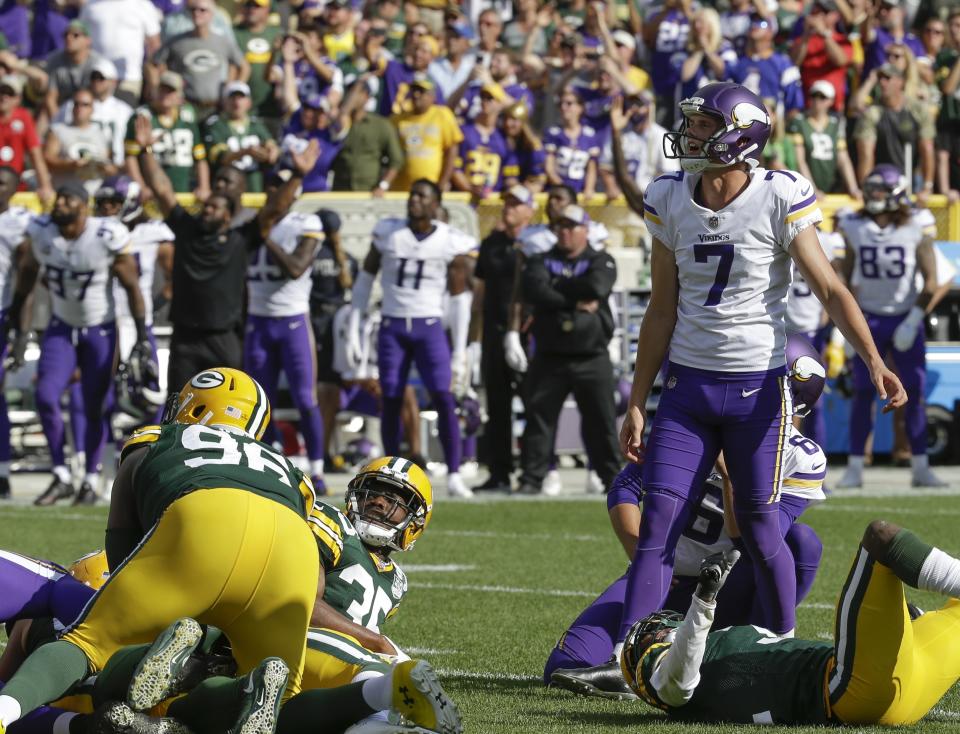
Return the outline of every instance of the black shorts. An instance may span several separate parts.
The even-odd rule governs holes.
[[[311,319],[317,351],[317,380],[322,383],[342,384],[342,380],[338,372],[333,369],[334,345],[334,313],[311,313]]]

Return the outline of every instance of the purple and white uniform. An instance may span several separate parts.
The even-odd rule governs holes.
[[[826,471],[826,458],[820,446],[792,427],[785,452],[783,498],[779,506],[780,530],[794,557],[798,605],[806,595],[814,582],[822,553],[822,545],[814,530],[796,521],[808,506],[826,499],[822,487]],[[724,528],[722,489],[719,476],[715,475],[704,484],[693,515],[678,541],[671,589],[663,605],[665,609],[681,610],[688,607],[697,582],[701,561],[713,553],[730,549],[735,544]],[[620,623],[630,571],[613,582],[590,606],[583,611],[559,640],[545,665],[544,680],[549,683],[553,670],[601,665],[611,658]],[[733,625],[762,624],[763,618],[754,580],[755,566],[745,554],[729,576],[720,594],[714,628],[718,629]],[[620,504],[637,504],[641,502],[641,466],[629,463],[615,480],[608,495],[608,509]]]
[[[458,471],[461,455],[461,435],[453,397],[451,391],[451,350],[442,322],[445,313],[444,298],[447,291],[449,265],[456,257],[474,252],[478,245],[474,238],[442,222],[434,222],[431,233],[419,237],[410,230],[404,218],[389,218],[380,221],[373,230],[373,245],[381,255],[382,319],[378,336],[378,369],[383,398],[382,438],[385,453],[398,454],[401,433],[400,408],[411,365],[414,363],[438,413],[438,430],[448,469],[452,473]]]
[[[79,366],[86,424],[84,440],[87,474],[97,473],[104,439],[107,434],[109,417],[104,410],[104,402],[111,384],[116,343],[114,296],[111,269],[116,256],[127,251],[132,237],[125,225],[113,218],[88,217],[84,230],[76,240],[66,240],[48,216],[31,219],[26,234],[51,297],[52,317],[42,339],[35,399],[54,467],[64,467],[64,430],[59,401],[67,387],[75,368]]]
[[[509,154],[507,143],[499,129],[495,128],[489,133],[480,130],[476,125],[468,124],[462,128],[463,138],[459,146],[457,168],[463,171],[471,185],[480,185],[489,191],[498,191],[502,189],[503,168]]]
[[[798,233],[822,220],[811,183],[795,173],[754,168],[747,187],[730,204],[716,212],[701,206],[693,198],[699,175],[667,174],[652,182],[645,195],[645,220],[653,238],[672,253],[678,270],[679,288],[676,323],[669,346],[669,360],[661,399],[646,450],[643,471],[645,521],[641,527],[636,560],[631,568],[619,639],[635,621],[660,608],[669,589],[677,540],[695,511],[695,498],[721,450],[725,455],[735,490],[735,511],[747,550],[756,562],[758,591],[767,614],[765,627],[781,634],[795,627],[796,588],[793,558],[780,533],[777,514],[783,479],[783,458],[793,412],[785,362],[785,310],[791,275],[789,248]]]
[[[300,426],[310,461],[323,460],[323,427],[316,394],[317,375],[316,350],[310,314],[311,269],[307,268],[296,280],[286,276],[274,262],[265,246],[261,246],[254,252],[247,273],[248,313],[244,343],[243,368],[262,385],[271,401],[277,400],[280,369],[286,376],[292,399],[301,416]],[[292,253],[303,238],[324,239],[322,225],[318,215],[292,211],[273,227],[269,237],[287,253]]]
[[[921,327],[912,346],[903,352],[893,349],[893,333],[912,308],[922,285],[918,278],[916,252],[924,237],[936,237],[936,224],[931,211],[917,208],[903,227],[893,223],[881,228],[872,217],[864,215],[848,216],[839,222],[841,230],[856,259],[851,285],[881,355],[891,355],[908,396],[905,412],[906,428],[913,455],[924,455],[927,449],[926,421],[924,400],[926,375],[925,362],[925,336]],[[858,355],[854,360],[854,395],[851,408],[850,453],[856,456],[863,456],[866,439],[873,427],[872,409],[875,398],[875,390],[866,365]]]
[[[0,321],[11,304],[14,288],[15,262],[15,253],[23,239],[32,214],[29,210],[18,206],[11,206],[0,215]],[[10,423],[5,396],[0,389],[0,462],[10,462]],[[3,363],[7,348],[7,329],[0,329],[0,384],[2,384],[5,374]]]
[[[584,188],[588,164],[592,160],[596,162],[600,156],[601,146],[593,129],[583,125],[577,138],[570,138],[561,127],[557,126],[548,129],[543,141],[544,149],[547,153],[555,155],[557,172],[563,183],[569,186],[577,193],[581,193]]]

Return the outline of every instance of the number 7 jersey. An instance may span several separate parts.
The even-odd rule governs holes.
[[[718,372],[759,372],[785,365],[785,323],[786,299],[791,280],[791,259],[787,248],[802,230],[823,220],[811,183],[795,172],[753,168],[748,185],[729,205],[715,212],[696,203],[693,196],[701,176],[679,172],[654,179],[645,194],[645,220],[650,233],[674,254],[678,270],[679,286],[677,321],[669,348],[670,360],[678,364]]]

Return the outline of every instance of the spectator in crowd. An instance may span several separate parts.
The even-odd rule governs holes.
[[[433,60],[439,54],[439,47],[436,40],[431,36],[419,36],[413,43],[409,57],[402,60],[395,59],[388,62],[383,72],[381,83],[382,87],[380,92],[379,111],[384,117],[404,112],[408,107],[414,77],[424,76],[430,80],[435,101],[440,104],[444,103],[445,97],[437,87],[436,82],[429,76],[428,69]]]
[[[404,155],[396,128],[386,119],[368,108],[375,106],[375,91],[378,87],[376,78],[365,74],[350,88],[341,110],[342,124],[347,131],[337,156],[333,162],[333,191],[369,191],[374,197],[382,197],[390,188],[395,178],[403,166]]]
[[[69,23],[76,15],[75,8],[70,8],[60,0],[37,0],[32,4],[33,23],[30,46],[30,58],[36,61],[44,60],[52,53],[62,47],[64,33]]]
[[[115,67],[119,83],[116,94],[121,99],[131,105],[135,105],[140,101],[143,84],[143,60],[151,58],[160,47],[160,26],[157,8],[147,0],[87,0],[82,6],[79,18],[90,30],[93,50],[111,61]]]
[[[19,58],[32,58],[31,51],[30,22],[30,11],[26,4],[13,0],[5,0],[0,7],[0,28],[2,28],[10,51]]]
[[[564,184],[569,186],[577,193],[589,197],[595,192],[597,179],[597,163],[600,152],[600,146],[594,130],[582,122],[584,109],[578,93],[571,87],[566,87],[560,95],[561,125],[548,129],[544,138],[544,148],[546,152],[545,168],[548,184]]]
[[[598,165],[608,199],[616,199],[621,193],[616,172],[616,159],[614,146],[619,147],[624,172],[641,194],[653,179],[667,172],[680,170],[679,161],[665,157],[664,138],[667,130],[655,122],[652,92],[644,91],[623,100],[620,106],[625,119],[612,110],[611,115],[612,134],[605,145]],[[618,129],[616,123],[622,121],[624,126]]]
[[[546,180],[545,165],[546,153],[540,139],[533,130],[529,122],[529,111],[523,101],[513,103],[501,113],[501,130],[507,145],[508,153],[502,169],[503,187],[506,190],[519,183],[535,194],[541,191]]]
[[[867,12],[863,19],[860,30],[861,41],[864,45],[864,63],[861,73],[864,77],[871,71],[886,63],[886,57],[888,46],[893,43],[901,43],[909,47],[915,57],[919,58],[925,54],[923,44],[914,34],[907,31],[904,20],[903,0],[873,0],[872,12]]]
[[[900,72],[904,80],[904,95],[909,99],[925,100],[925,88],[922,87],[916,57],[907,45],[900,43],[892,43],[887,46],[886,63],[895,68]],[[858,115],[862,115],[869,105],[878,103],[880,99],[880,91],[878,81],[879,68],[875,68],[862,78],[859,86],[850,103],[851,112]]]
[[[386,50],[394,56],[403,56],[407,34],[407,25],[401,2],[397,0],[377,0],[368,9],[371,20],[376,19],[383,20],[387,27],[387,34],[385,44]],[[428,30],[424,25],[424,31],[428,34]]]
[[[936,76],[942,96],[942,104],[936,122],[937,135],[936,144],[938,187],[939,193],[948,195],[952,201],[960,201],[960,7],[951,11],[947,21],[950,42],[941,52],[936,61]]]
[[[731,73],[732,80],[744,85],[763,98],[775,100],[777,105],[782,104],[788,119],[803,110],[804,104],[799,70],[793,63],[788,56],[775,50],[773,22],[765,17],[754,16],[750,28],[747,47],[747,55],[741,58]]]
[[[250,70],[248,83],[250,88],[253,114],[260,118],[268,128],[276,131],[282,113],[272,86],[267,80],[274,47],[281,35],[281,30],[278,26],[269,24],[270,10],[270,0],[246,0],[242,6],[240,20],[234,27],[234,34],[240,49]]]
[[[552,6],[548,5],[541,6],[540,0],[518,0],[516,4],[518,12],[517,17],[506,25],[501,34],[501,41],[506,48],[525,57],[531,54],[542,56],[547,52],[548,44],[546,29],[553,24]]]
[[[620,461],[616,435],[613,370],[606,347],[613,333],[613,321],[608,302],[616,277],[616,263],[608,253],[590,248],[588,240],[589,217],[581,207],[572,205],[564,209],[558,221],[557,245],[546,254],[528,259],[523,272],[523,301],[533,309],[533,332],[536,348],[526,380],[525,412],[526,420],[521,453],[522,473],[518,493],[538,494],[549,464],[559,415],[566,396],[572,392],[587,430],[582,433],[590,463],[608,488],[619,471]]]
[[[274,224],[290,207],[306,171],[312,168],[317,155],[316,144],[312,143],[301,153],[291,154],[292,176],[270,196],[255,218],[238,227],[230,227],[237,201],[224,194],[210,195],[205,201],[201,215],[191,215],[178,204],[173,186],[153,153],[154,131],[147,117],[138,115],[134,119],[133,139],[145,181],[152,191],[166,223],[175,234],[175,254],[173,266],[173,296],[169,318],[173,324],[167,385],[185,384],[191,376],[203,370],[217,366],[240,367],[242,360],[241,337],[242,302],[249,255],[264,242],[264,238]]]
[[[29,158],[35,172],[37,192],[42,201],[50,201],[53,197],[53,190],[34,122],[27,110],[20,106],[23,85],[21,77],[11,74],[0,77],[0,160],[22,177],[25,169],[26,158]]]
[[[64,35],[64,49],[52,53],[46,63],[46,71],[48,75],[48,87],[44,102],[44,114],[47,119],[53,119],[61,105],[71,98],[76,90],[89,87],[91,69],[102,57],[91,49],[90,31],[82,21],[76,20],[70,22]]]
[[[675,62],[680,62],[679,98],[683,99],[693,95],[696,90],[707,83],[727,79],[738,60],[737,54],[730,42],[721,35],[719,14],[712,8],[703,7],[692,16],[686,56],[677,55]]]
[[[594,132],[600,145],[604,144],[609,135],[609,114],[614,98],[620,94],[631,95],[641,91],[632,86],[620,72],[616,61],[608,56],[599,54],[596,65],[587,77],[575,78],[570,85],[576,92],[584,107],[583,120]]]
[[[777,101],[772,98],[765,98],[763,101],[770,120],[771,132],[763,151],[761,161],[761,166],[769,170],[797,170],[797,162],[793,142],[787,138],[785,125],[777,110]]]
[[[533,96],[526,84],[517,79],[517,61],[514,54],[505,48],[498,48],[491,56],[489,67],[476,66],[467,83],[461,86],[449,101],[450,107],[454,109],[459,119],[471,122],[481,111],[480,93],[482,88],[491,83],[497,84],[505,91],[509,98],[508,104],[517,101],[523,101],[531,111],[535,103]]]
[[[323,19],[326,31],[323,36],[323,43],[326,55],[336,63],[338,63],[352,55],[355,49],[354,19],[348,0],[329,0],[324,7]]]
[[[345,86],[351,86],[362,74],[373,73],[378,73],[394,56],[385,48],[388,26],[384,20],[377,18],[368,20],[364,20],[358,25],[356,31],[356,46],[352,55],[341,61],[338,65],[343,74],[343,82]],[[375,95],[379,92],[379,78],[377,84]]]
[[[483,87],[480,94],[481,111],[473,121],[462,128],[463,138],[459,146],[459,153],[452,180],[454,190],[470,192],[474,203],[501,189],[503,166],[508,157],[508,148],[498,126],[500,111],[510,99],[499,84],[493,83]]]
[[[250,116],[252,101],[250,88],[245,82],[235,81],[224,86],[222,112],[209,118],[204,122],[203,137],[207,159],[211,167],[231,166],[244,173],[246,180],[246,191],[252,193],[263,192],[263,167],[274,165],[279,155],[278,146],[265,125],[257,118]]]
[[[487,68],[490,64],[493,52],[500,47],[500,39],[504,24],[503,16],[491,7],[480,13],[475,25],[478,31],[479,39],[475,53],[477,57],[477,63]]]
[[[288,116],[299,107],[299,99],[312,95],[321,95],[328,98],[332,107],[338,106],[343,94],[343,75],[340,69],[323,54],[321,29],[313,24],[297,32],[290,32],[284,39],[281,46],[281,54],[282,66],[274,66],[270,72],[270,82],[280,87],[284,111]]]
[[[476,62],[476,57],[470,53],[471,45],[476,36],[471,26],[465,20],[447,25],[445,33],[446,43],[446,55],[431,62],[429,69],[429,74],[435,81],[444,97],[449,99],[469,79]]]
[[[546,59],[530,56],[525,58],[526,79],[535,96],[535,107],[529,110],[531,123],[536,131],[544,131],[556,125],[560,121],[559,102],[559,93],[572,77],[571,70],[583,69],[585,62],[585,51],[575,34],[562,35],[558,33],[551,38],[551,52]]]
[[[171,70],[181,75],[185,83],[184,96],[194,105],[201,117],[216,110],[221,96],[221,87],[225,82],[235,80],[246,81],[250,74],[250,67],[233,40],[212,32],[211,26],[215,6],[213,0],[188,0],[186,8],[194,23],[193,30],[174,36],[164,43],[152,59],[152,78],[156,79],[164,70]]]
[[[939,81],[936,77],[936,61],[944,48],[946,39],[944,22],[939,17],[935,16],[930,18],[924,23],[921,37],[924,47],[925,55],[917,59],[918,73],[921,67],[925,67],[930,71],[923,74],[921,96],[927,103],[935,119],[938,114],[942,99],[939,85]]]
[[[339,121],[334,116],[329,98],[316,94],[311,94],[301,100],[300,109],[285,129],[281,147],[284,155],[281,159],[281,166],[287,168],[287,157],[291,151],[303,151],[311,140],[318,144],[319,155],[311,170],[304,175],[303,186],[303,193],[330,191],[330,174],[333,163],[338,154],[343,140],[344,132]]]
[[[413,78],[410,88],[411,111],[394,115],[392,121],[397,129],[404,153],[404,167],[394,180],[393,189],[399,191],[408,191],[411,184],[422,177],[438,185],[441,191],[448,190],[456,161],[457,147],[464,137],[450,108],[435,103],[435,84],[424,74],[419,74]]]
[[[22,97],[28,101],[29,106],[34,110],[37,106],[37,101],[41,101],[44,97],[48,86],[48,76],[42,68],[26,59],[20,59],[8,49],[0,49],[0,76],[8,74],[14,74],[24,79],[24,87]]]
[[[731,0],[728,9],[718,16],[719,25],[723,39],[730,43],[737,55],[745,55],[751,23],[754,16],[758,16],[773,20],[777,7],[777,3],[770,4],[764,0]]]
[[[858,180],[862,181],[878,164],[889,163],[909,177],[919,172],[922,186],[918,193],[923,197],[932,192],[934,187],[934,148],[935,126],[925,106],[918,100],[905,98],[903,73],[889,62],[877,69],[877,76],[880,89],[880,103],[869,107],[857,122],[853,133],[856,141]],[[907,172],[908,149],[912,171]]]
[[[470,337],[471,344],[479,342],[481,349],[481,379],[486,391],[487,422],[483,428],[480,441],[480,458],[488,467],[490,478],[473,490],[510,491],[514,461],[513,456],[512,403],[514,395],[518,394],[518,376],[507,364],[504,353],[504,338],[509,328],[511,307],[518,310],[521,306],[513,290],[520,261],[518,235],[532,220],[534,200],[532,192],[521,185],[515,184],[505,191],[500,221],[491,233],[481,242],[475,269]]]
[[[840,27],[840,17],[835,0],[815,0],[808,14],[802,20],[802,31],[790,46],[790,56],[794,64],[799,67],[804,95],[809,94],[813,84],[820,80],[829,82],[835,91],[832,108],[840,114],[845,108],[845,99],[847,70],[853,60],[853,48],[848,35]]]
[[[663,6],[643,22],[643,39],[650,52],[651,75],[656,99],[656,108],[659,112],[658,123],[667,127],[672,121],[676,104],[676,86],[679,80],[679,71],[673,62],[675,55],[684,53],[690,29],[690,23],[694,12],[691,0],[666,0]]]
[[[128,124],[125,141],[126,173],[141,186],[147,198],[151,198],[153,193],[140,171],[138,160],[142,151],[135,135],[135,123],[138,118],[143,117],[149,120],[153,130],[151,146],[152,155],[156,157],[175,192],[188,193],[192,191],[202,202],[210,193],[210,173],[205,150],[197,123],[196,113],[191,105],[183,103],[183,79],[176,73],[168,71],[160,74],[157,95],[149,106],[140,107]]]
[[[808,103],[806,112],[795,117],[788,127],[794,148],[798,172],[814,184],[818,198],[831,193],[846,193],[858,200],[861,194],[847,148],[845,119],[832,113],[836,94],[833,84],[826,79],[819,79],[812,84],[806,97]]]
[[[47,134],[44,145],[44,158],[53,180],[53,186],[58,189],[64,184],[75,182],[83,185],[92,197],[104,178],[116,175],[120,169],[112,162],[112,150],[111,143],[102,127],[92,121],[94,98],[88,89],[80,89],[73,94],[71,119],[69,123],[54,123]]]

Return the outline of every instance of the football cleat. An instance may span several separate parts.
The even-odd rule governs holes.
[[[863,483],[862,478],[862,472],[851,468],[847,467],[842,477],[834,486],[839,489],[861,488]]]
[[[187,673],[187,664],[202,638],[203,633],[199,623],[190,618],[184,618],[175,622],[162,633],[157,638],[138,665],[131,680],[127,695],[127,704],[136,711],[147,711],[173,695],[183,692]]]
[[[603,483],[598,474],[594,470],[589,470],[587,474],[585,490],[586,494],[605,494],[605,488]]]
[[[924,615],[925,611],[919,607],[914,604],[908,602],[906,606],[907,606],[908,613],[911,620],[915,620]]]
[[[127,704],[120,702],[108,702],[97,709],[94,713],[90,731],[94,734],[191,734],[191,730],[187,726],[175,719],[167,717],[152,717],[144,713],[134,711]]]
[[[912,477],[912,487],[917,488],[944,488],[950,485],[938,477],[928,468],[920,470],[914,471]]]
[[[0,500],[5,499],[11,499],[11,493],[9,479],[8,477],[0,477]]]
[[[597,666],[574,669],[556,669],[551,676],[551,685],[582,695],[603,698],[613,700],[633,700],[638,698],[623,677],[619,663],[616,659],[612,659],[606,663]]]
[[[562,489],[562,482],[558,470],[552,468],[545,476],[541,484],[540,493],[547,496],[556,496],[560,494]]]
[[[39,496],[35,499],[33,504],[37,506],[49,506],[54,504],[61,499],[72,497],[75,491],[73,485],[67,482],[62,481],[55,475],[47,489]]]
[[[408,660],[396,664],[392,670],[392,713],[401,716],[401,720],[391,719],[392,723],[408,723],[442,734],[460,734],[463,730],[460,714],[456,704],[447,696],[429,663],[422,660]]]
[[[243,690],[244,697],[241,702],[240,713],[236,722],[226,734],[272,734],[275,730],[282,698],[288,682],[289,668],[281,658],[272,657],[266,659],[248,675],[246,685]]]
[[[98,501],[99,498],[97,494],[90,483],[85,481],[82,484],[79,491],[73,500],[72,505],[75,506],[88,506],[95,505]]]
[[[447,489],[448,495],[452,497],[471,498],[474,496],[473,491],[467,486],[459,473],[455,472],[448,475],[447,480]]]
[[[485,481],[479,485],[473,487],[473,492],[504,492],[509,493],[511,490],[511,486],[509,478],[503,479],[491,476]]]

